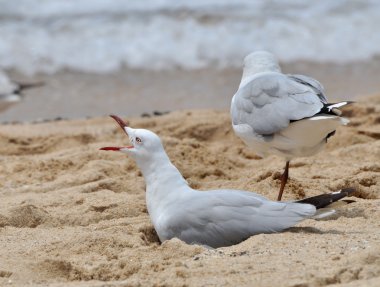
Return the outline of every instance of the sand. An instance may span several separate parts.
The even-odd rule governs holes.
[[[0,286],[294,286],[380,286],[380,96],[373,96],[345,109],[345,115],[351,119],[351,125],[339,129],[324,151],[313,157],[296,159],[291,163],[290,180],[285,193],[285,200],[292,200],[349,187],[357,188],[353,203],[340,206],[336,214],[330,218],[318,221],[310,219],[283,233],[254,236],[237,245],[213,250],[200,246],[192,246],[175,239],[160,244],[149,219],[145,204],[145,188],[143,179],[133,160],[125,154],[98,151],[101,146],[126,144],[127,139],[112,119],[106,117],[83,120],[59,121],[35,124],[0,124]],[[192,186],[199,189],[232,188],[254,191],[275,200],[280,183],[279,176],[284,164],[282,159],[275,157],[260,159],[232,133],[228,111],[204,110],[188,110],[150,118],[129,118],[132,127],[147,128],[159,134],[171,159]]]

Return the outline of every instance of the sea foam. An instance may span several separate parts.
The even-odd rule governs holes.
[[[240,67],[244,56],[253,50],[264,49],[271,51],[282,61],[306,60],[324,62],[344,63],[368,59],[380,53],[380,34],[377,30],[380,25],[380,1],[321,0],[313,2],[294,0],[273,1],[183,0],[131,0],[127,1],[113,0],[80,0],[76,1],[58,0],[20,0],[16,1],[0,0],[0,67],[13,68],[31,74],[38,72],[53,73],[62,69],[73,69],[82,71],[102,73],[111,72],[125,66],[132,68],[155,70],[180,68],[184,69]]]

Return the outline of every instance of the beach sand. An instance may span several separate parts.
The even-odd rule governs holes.
[[[176,238],[160,244],[149,219],[145,204],[145,186],[141,173],[131,158],[124,154],[99,151],[101,146],[126,144],[127,139],[113,120],[107,117],[84,120],[57,121],[35,124],[0,124],[0,286],[291,286],[295,287],[318,286],[380,286],[380,95],[365,98],[345,109],[344,114],[352,120],[348,127],[340,127],[322,152],[313,157],[296,159],[291,162],[290,179],[285,191],[284,200],[293,200],[350,187],[358,188],[353,203],[337,207],[337,214],[327,219],[318,221],[309,219],[283,233],[256,235],[235,246],[216,249],[187,245]],[[275,200],[280,183],[279,177],[285,162],[277,157],[260,159],[233,134],[228,110],[186,110],[149,118],[127,117],[132,127],[151,129],[160,136],[170,157],[192,187],[203,190],[223,187],[254,191]]]

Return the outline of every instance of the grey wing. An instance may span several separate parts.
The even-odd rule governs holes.
[[[292,77],[279,73],[263,73],[263,75],[256,77],[251,81],[237,91],[233,98],[231,109],[232,120],[234,125],[247,124],[251,127],[254,133],[264,135],[270,135],[287,127],[291,121],[298,120],[312,116],[316,114],[323,108],[324,104],[320,95],[316,92],[316,88],[310,84],[302,83],[299,78]]]
[[[273,202],[266,199],[253,193],[241,191],[222,190],[214,191],[200,192],[197,196],[187,199],[185,204],[179,208],[180,212],[168,222],[168,226],[171,233],[168,238],[177,237],[186,242],[207,245],[215,248],[225,246],[236,244],[256,234],[277,232],[294,225],[306,217],[314,214],[316,208],[307,204],[300,204]]]
[[[324,93],[324,88],[320,82],[310,77],[304,75],[292,74],[288,74],[287,76],[292,79],[302,84],[310,86],[315,92],[323,103],[326,104],[327,104],[327,99],[325,94]]]

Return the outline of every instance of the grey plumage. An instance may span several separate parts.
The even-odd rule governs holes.
[[[311,85],[304,85],[306,78],[301,81],[300,76],[290,76],[274,72],[265,72],[258,76],[239,89],[235,95],[231,109],[232,121],[234,125],[247,124],[251,127],[254,133],[262,135],[271,135],[289,126],[290,121],[298,120],[312,116],[318,113],[327,102],[321,89],[321,86],[309,80]]]

